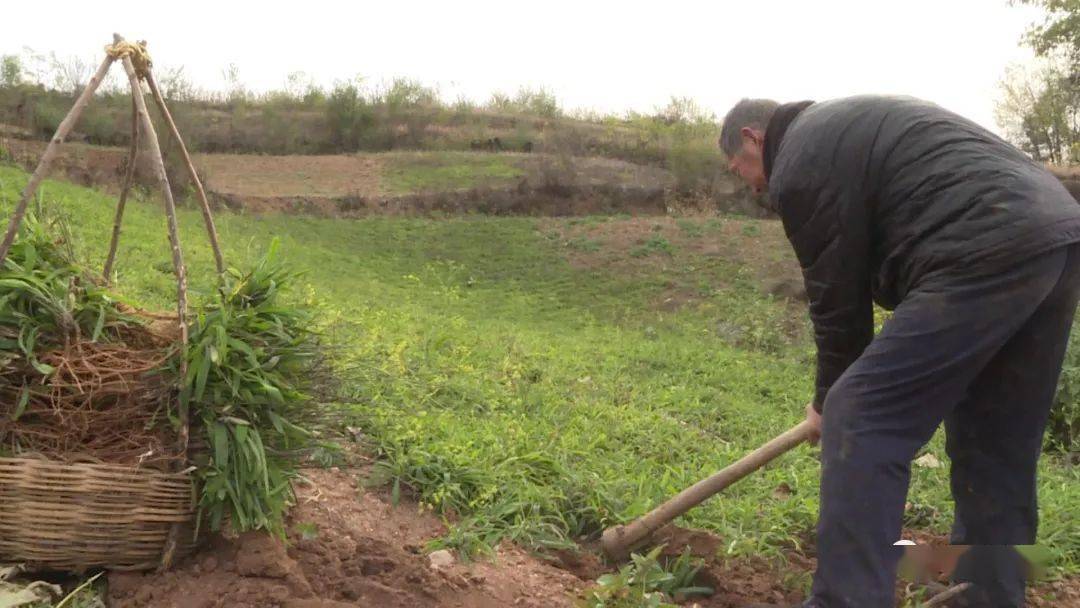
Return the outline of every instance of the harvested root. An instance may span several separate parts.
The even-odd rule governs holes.
[[[0,443],[4,450],[16,454],[38,454],[59,461],[92,461],[147,466],[165,470],[180,458],[168,414],[176,396],[175,383],[162,376],[160,371],[172,351],[169,347],[154,346],[159,340],[144,329],[137,348],[119,343],[79,342],[66,348],[42,353],[38,360],[55,371],[46,376],[26,362],[0,378]],[[136,326],[126,330],[136,332]]]

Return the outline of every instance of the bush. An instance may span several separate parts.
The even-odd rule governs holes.
[[[517,107],[523,112],[547,118],[555,117],[560,115],[561,111],[556,98],[553,93],[543,88],[536,89],[522,88],[518,93],[515,100]]]
[[[22,64],[20,58],[14,55],[5,55],[0,58],[0,86],[7,87],[14,87],[22,83]]]
[[[523,87],[513,97],[501,92],[493,93],[487,105],[489,109],[500,112],[518,114],[529,114],[546,118],[553,118],[561,115],[562,111],[554,94],[544,88],[534,89]]]
[[[714,140],[703,138],[692,133],[679,133],[675,137],[667,156],[667,167],[674,174],[677,189],[683,193],[702,192],[711,193],[713,182],[718,172],[723,165],[724,158]]]
[[[49,103],[49,100],[41,99],[35,106],[33,112],[33,131],[43,138],[51,138],[64,118],[65,113],[61,108]]]
[[[404,78],[396,78],[381,96],[381,101],[392,110],[411,107],[432,107],[440,105],[437,89],[426,86],[415,80]]]
[[[327,100],[326,117],[332,145],[337,149],[350,152],[357,151],[366,131],[370,130],[374,124],[374,114],[370,105],[356,85],[352,83],[336,85]]]

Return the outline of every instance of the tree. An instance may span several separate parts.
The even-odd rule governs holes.
[[[1002,96],[999,100],[995,110],[997,122],[1005,131],[1006,137],[1037,160],[1060,164],[1077,161],[1076,153],[1080,147],[1080,89],[1061,63],[1047,62],[1035,70],[1011,67],[1001,83]]]
[[[1014,4],[1038,6],[1045,10],[1046,16],[1042,22],[1031,26],[1023,38],[1039,57],[1039,63],[1032,69],[1009,68],[1001,84],[1003,94],[996,107],[996,121],[1005,131],[1006,137],[1038,160],[1059,164],[1075,162],[1080,151],[1080,38],[1080,0],[1013,0]]]
[[[1067,58],[1071,66],[1076,67],[1080,62],[1080,0],[1014,0],[1014,3],[1042,7],[1046,12],[1046,16],[1042,23],[1032,25],[1026,34],[1024,40],[1039,56],[1048,57],[1059,54]]]
[[[52,77],[52,85],[56,90],[75,95],[79,94],[95,72],[95,66],[91,62],[77,56],[60,57],[54,53],[50,53],[50,57]]]
[[[349,152],[358,150],[366,132],[374,125],[374,115],[370,104],[363,94],[358,79],[355,81],[339,82],[331,92],[326,105],[326,116],[334,149]]]
[[[22,63],[19,57],[15,55],[3,55],[0,59],[0,86],[7,87],[12,87],[17,86],[22,83],[23,75]]]

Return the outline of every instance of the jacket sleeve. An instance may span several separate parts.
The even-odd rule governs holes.
[[[808,183],[806,179],[786,180],[779,174],[779,180],[770,180],[770,194],[781,213],[786,231],[800,263],[809,300],[817,350],[816,390],[813,403],[816,410],[822,412],[826,397],[833,384],[860,355],[873,338],[873,312],[870,270],[870,232],[867,208],[854,191],[842,186]]]

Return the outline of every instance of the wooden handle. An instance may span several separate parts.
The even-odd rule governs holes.
[[[642,517],[628,524],[610,528],[603,533],[601,543],[604,552],[612,559],[621,560],[626,558],[632,550],[646,541],[655,531],[699,504],[807,440],[814,431],[810,421],[803,421],[722,470],[684,490]]]

